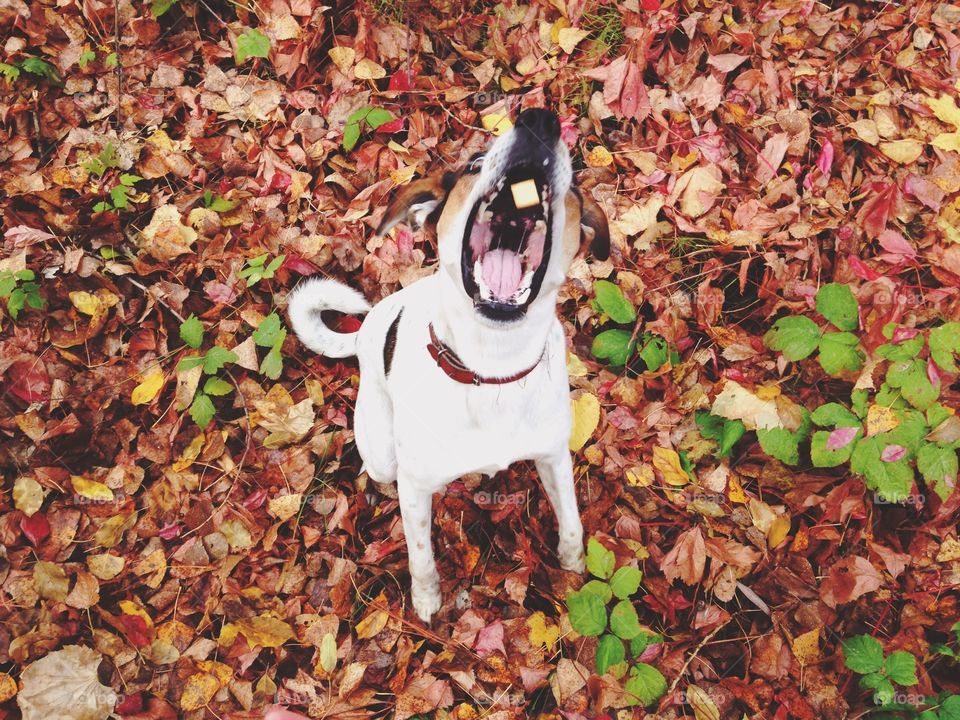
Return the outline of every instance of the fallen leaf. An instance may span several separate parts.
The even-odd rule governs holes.
[[[68,645],[26,666],[20,677],[21,689],[16,698],[24,720],[47,720],[52,717],[61,720],[102,720],[112,713],[117,702],[116,693],[110,688],[101,684],[98,678],[98,669],[102,658],[100,654],[90,648],[74,645]]]
[[[600,415],[600,407],[598,398],[590,393],[583,393],[577,398],[571,401],[571,409],[573,422],[569,442],[569,449],[573,452],[578,452],[592,436],[599,423]]]

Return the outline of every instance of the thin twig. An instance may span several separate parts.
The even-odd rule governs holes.
[[[686,660],[680,671],[669,688],[667,693],[667,697],[672,696],[677,686],[687,670],[692,661],[697,657],[705,645],[723,628],[728,624],[729,620],[720,625],[708,634],[699,644],[694,651]]]

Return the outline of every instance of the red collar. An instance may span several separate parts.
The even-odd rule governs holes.
[[[428,352],[447,376],[460,383],[478,386],[482,384],[492,384],[497,385],[510,383],[521,379],[533,371],[539,364],[542,359],[542,355],[533,366],[511,376],[500,378],[481,376],[467,368],[460,358],[455,354],[451,348],[438,339],[432,322],[429,326],[430,342],[427,346]]]

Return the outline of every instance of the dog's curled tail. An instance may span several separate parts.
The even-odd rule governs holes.
[[[326,357],[337,358],[349,357],[356,354],[357,332],[345,333],[335,332],[323,324],[319,313],[328,310],[332,310],[349,314],[365,314],[372,308],[367,300],[357,291],[338,281],[327,279],[315,279],[303,282],[290,293],[287,300],[289,317],[293,330],[303,344],[311,350]]]

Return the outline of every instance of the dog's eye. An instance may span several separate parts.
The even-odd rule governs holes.
[[[472,173],[479,172],[482,166],[487,153],[481,152],[472,156],[465,166],[465,172]]]

